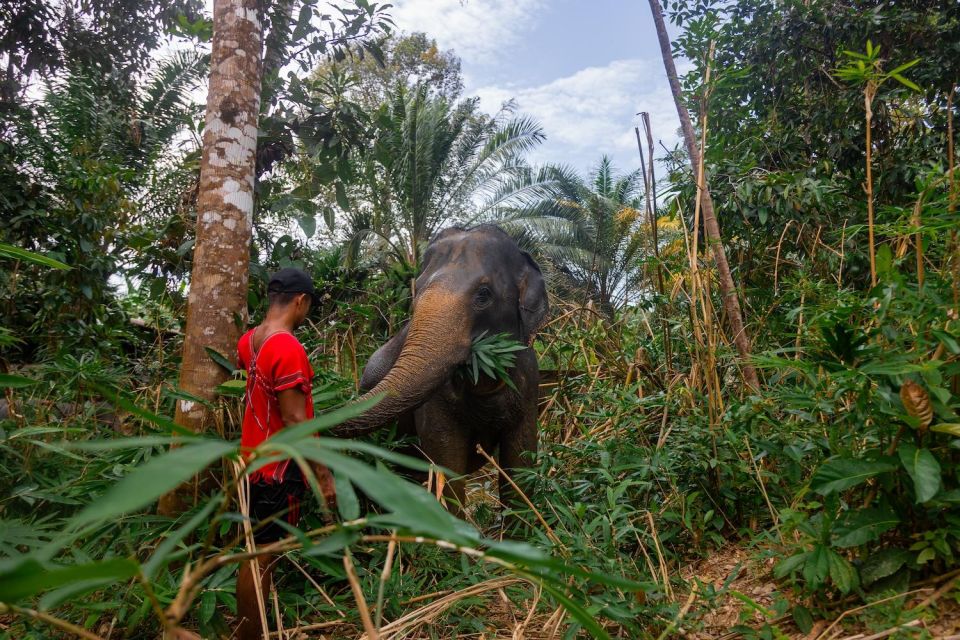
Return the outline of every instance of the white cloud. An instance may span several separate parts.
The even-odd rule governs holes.
[[[505,100],[515,99],[520,112],[532,116],[541,122],[547,135],[547,141],[531,156],[533,161],[566,164],[584,172],[595,165],[603,154],[610,155],[621,171],[639,167],[638,151],[633,127],[639,124],[638,111],[650,112],[655,145],[662,156],[659,139],[670,149],[679,141],[677,133],[679,125],[671,93],[660,60],[625,59],[613,61],[603,67],[590,67],[538,86],[526,87],[482,87],[472,92],[480,96],[483,109],[494,113]]]
[[[453,49],[462,59],[474,64],[489,64],[495,62],[510,46],[518,41],[534,24],[536,17],[545,5],[545,0],[395,0],[391,13],[398,28],[402,31],[424,31],[436,40],[440,49]]]

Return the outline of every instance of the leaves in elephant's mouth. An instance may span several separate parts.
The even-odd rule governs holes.
[[[460,368],[461,373],[475,384],[479,383],[481,372],[490,378],[500,380],[515,391],[517,390],[509,373],[509,369],[515,366],[515,353],[528,347],[517,341],[508,334],[504,333],[488,336],[483,332],[473,340],[469,358]]]

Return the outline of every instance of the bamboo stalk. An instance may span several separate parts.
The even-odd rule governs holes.
[[[741,365],[745,384],[748,389],[754,391],[759,389],[760,385],[756,370],[750,362],[751,351],[749,338],[744,325],[742,313],[737,291],[722,243],[722,238],[719,225],[714,214],[714,209],[710,192],[701,176],[697,176],[698,184],[704,185],[701,194],[704,217],[704,224],[707,230],[709,242],[713,245],[713,253],[718,271],[724,308],[734,343],[741,359]],[[683,103],[683,97],[671,49],[671,45],[664,21],[663,12],[659,0],[649,0],[655,24],[665,69],[673,95],[691,164],[695,171],[701,164],[696,142],[696,137],[688,112]]]
[[[952,215],[956,210],[958,193],[956,176],[953,122],[953,103],[956,93],[955,85],[949,94],[947,104],[947,143],[949,183],[948,198],[948,212]],[[958,236],[956,228],[950,231],[950,247],[948,260],[952,266],[952,285],[954,308],[960,311],[960,244],[958,244]]]
[[[865,188],[867,199],[869,253],[871,276],[871,289],[877,285],[877,278],[875,248],[874,221],[874,210],[872,176],[872,102],[877,90],[876,84],[870,80],[864,90],[866,138],[866,179]]]
[[[343,557],[343,563],[354,598],[357,604],[358,611],[368,639],[371,640],[379,640],[379,634],[374,625],[355,570],[349,550],[347,550]]]

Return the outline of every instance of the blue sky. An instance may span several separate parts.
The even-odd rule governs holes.
[[[452,49],[461,57],[467,95],[479,95],[484,109],[493,112],[504,100],[515,99],[521,112],[537,118],[544,126],[548,141],[532,155],[532,161],[566,164],[584,172],[596,164],[602,154],[610,155],[621,170],[632,170],[639,166],[633,127],[638,124],[637,111],[650,111],[655,139],[671,148],[678,143],[678,121],[664,72],[648,3],[643,0],[395,0],[392,13],[400,31],[423,31],[435,38],[442,49]]]

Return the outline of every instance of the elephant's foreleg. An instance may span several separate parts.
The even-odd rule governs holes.
[[[451,471],[455,476],[445,478],[444,494],[448,508],[455,516],[462,517],[465,504],[465,475],[469,470],[473,441],[469,430],[458,425],[450,410],[440,402],[429,402],[416,411],[416,424],[422,451],[428,460]]]
[[[515,427],[502,433],[499,448],[499,464],[515,483],[523,490],[523,480],[517,477],[517,470],[527,468],[533,464],[537,450],[537,439],[536,414],[534,413]],[[506,508],[524,508],[525,504],[506,478],[499,476],[499,483],[500,501]]]

